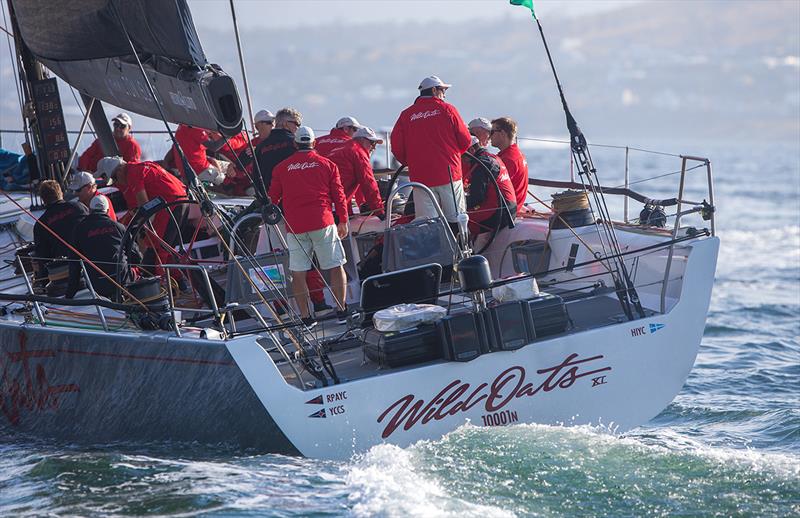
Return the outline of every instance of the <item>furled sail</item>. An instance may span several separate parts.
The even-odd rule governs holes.
[[[166,120],[219,131],[231,136],[241,130],[242,108],[234,82],[217,66],[207,61],[185,0],[73,0],[57,2],[50,0],[11,0],[22,39],[37,59],[65,81],[87,95],[149,117],[160,118],[159,111],[150,93],[125,34],[126,30],[142,62],[146,73],[162,104]]]

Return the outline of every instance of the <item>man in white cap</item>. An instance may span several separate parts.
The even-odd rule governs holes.
[[[331,129],[328,135],[323,136],[316,139],[315,150],[321,155],[329,158],[332,151],[342,146],[347,143],[358,129],[360,125],[354,117],[348,116],[339,119],[336,124],[335,128]]]
[[[384,206],[371,164],[370,156],[378,144],[382,144],[383,140],[379,138],[371,128],[362,125],[353,135],[351,140],[342,146],[334,150],[329,157],[338,167],[347,205],[350,209],[355,192],[360,189],[370,210],[379,217],[383,216]]]
[[[126,228],[109,217],[110,204],[106,196],[96,196],[90,200],[90,212],[74,229],[73,239],[74,247],[120,285],[133,280],[129,264],[140,262],[142,258],[135,241],[133,241],[129,255],[118,256]],[[95,292],[111,299],[117,287],[105,276],[101,274],[92,266],[86,264],[86,270]],[[70,257],[73,261],[70,265],[68,287],[66,293],[66,298],[72,298],[79,289],[81,274],[79,256],[73,252]]]
[[[456,224],[458,214],[465,212],[465,196],[462,182],[461,155],[470,145],[471,136],[456,108],[445,101],[446,91],[450,86],[436,76],[429,76],[422,80],[418,88],[420,93],[413,105],[403,111],[396,122],[391,135],[392,151],[399,162],[407,166],[411,181],[422,183],[431,189],[448,222]],[[414,195],[416,218],[438,217],[435,206],[425,192],[415,188]]]
[[[126,113],[121,113],[112,118],[113,130],[113,134],[120,156],[130,163],[140,162],[142,154],[140,146],[131,133],[133,123],[131,117]],[[105,156],[99,139],[95,139],[88,149],[81,154],[78,165],[78,169],[82,171],[95,172],[96,170],[98,161]]]
[[[104,195],[98,192],[95,179],[93,175],[84,171],[80,171],[73,174],[69,183],[68,188],[77,194],[79,201],[89,208],[91,200],[95,197],[107,198]],[[114,221],[118,221],[113,206],[109,202],[108,217]]]
[[[275,117],[269,110],[259,110],[254,117],[254,124],[257,135],[252,141],[253,148],[256,146],[262,141],[268,137],[274,127]]]
[[[344,249],[341,242],[348,232],[348,215],[338,169],[335,163],[314,152],[314,134],[312,128],[300,126],[293,137],[298,151],[274,167],[268,196],[274,204],[282,203],[286,225],[289,254],[289,267],[292,273],[292,291],[300,311],[304,324],[309,327],[315,325],[308,306],[309,295],[306,274],[313,268],[312,257],[315,253],[320,269],[329,271],[332,291],[338,306],[337,316],[340,322],[346,321],[346,276],[343,266],[346,262]],[[330,208],[334,205],[338,219],[338,225]]]
[[[490,122],[487,118],[481,117],[473,119],[468,123],[468,127],[470,134],[478,138],[481,147],[488,147],[492,127]]]

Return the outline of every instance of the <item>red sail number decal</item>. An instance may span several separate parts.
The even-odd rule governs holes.
[[[54,410],[58,408],[61,394],[80,391],[79,386],[74,384],[50,385],[44,367],[40,364],[33,368],[30,364],[32,359],[39,358],[47,358],[55,356],[54,351],[44,351],[28,350],[26,346],[26,338],[24,334],[20,334],[20,349],[16,352],[7,352],[5,362],[0,355],[0,411],[13,426],[19,423],[22,410],[35,411]],[[11,372],[11,365],[21,363],[21,368],[18,376],[13,376]]]
[[[534,396],[541,391],[549,392],[555,389],[568,389],[580,378],[606,371],[610,371],[612,367],[604,367],[591,370],[581,371],[587,363],[602,359],[603,354],[578,360],[578,353],[572,353],[558,365],[535,371],[546,378],[538,385],[526,381],[526,370],[520,366],[513,366],[500,373],[491,384],[484,382],[473,388],[470,384],[457,379],[447,385],[426,403],[425,399],[419,399],[413,394],[406,395],[392,404],[377,418],[379,424],[389,418],[381,436],[386,439],[398,428],[402,426],[403,430],[409,430],[419,422],[423,425],[433,420],[440,420],[469,410],[481,403],[487,412],[496,412],[515,399]]]

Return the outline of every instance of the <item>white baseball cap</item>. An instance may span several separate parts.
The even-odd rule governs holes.
[[[339,119],[336,124],[336,128],[341,128],[349,126],[353,126],[359,129],[361,126],[357,120],[353,117],[347,116]]]
[[[360,138],[364,138],[373,142],[376,142],[381,145],[384,141],[378,137],[374,131],[370,128],[365,126],[361,126],[352,136],[353,139]]]
[[[132,120],[130,116],[126,113],[125,114],[124,112],[117,115],[113,118],[112,117],[112,122],[117,121],[123,124],[129,128],[132,128]]]
[[[422,80],[418,88],[419,90],[423,90],[435,87],[449,88],[453,85],[444,83],[438,76],[433,75],[425,78]]]
[[[110,205],[108,198],[102,194],[98,194],[91,199],[89,203],[89,209],[94,212],[108,213]]]
[[[275,117],[273,113],[268,110],[260,110],[255,114],[254,118],[254,122],[264,122],[269,123],[274,122]]]
[[[85,171],[74,172],[69,183],[68,188],[73,191],[77,191],[87,185],[94,184],[95,180],[94,176],[90,173]]]
[[[109,178],[113,177],[118,166],[126,163],[125,160],[118,156],[111,157],[105,157],[99,160],[97,165],[97,169],[94,175],[96,178],[104,175]]]
[[[481,128],[491,132],[491,122],[487,119],[483,117],[479,117],[471,120],[468,124],[468,129],[477,128]]]
[[[296,131],[294,137],[295,142],[301,144],[309,144],[315,140],[315,135],[312,128],[305,126],[300,126]]]

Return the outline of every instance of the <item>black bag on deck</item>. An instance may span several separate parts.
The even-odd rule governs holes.
[[[448,316],[437,322],[442,344],[442,354],[446,360],[466,362],[474,359],[484,352],[488,352],[489,344],[486,333],[486,324],[483,314],[468,312]]]
[[[364,337],[364,350],[367,357],[381,366],[391,368],[426,362],[441,358],[441,348],[439,335],[434,325],[422,325],[413,329],[396,332],[383,332],[373,329],[366,330]]]
[[[543,293],[537,297],[523,302],[526,315],[526,324],[528,335],[531,340],[558,334],[565,331],[568,325],[569,319],[563,299],[557,295],[547,294]]]

